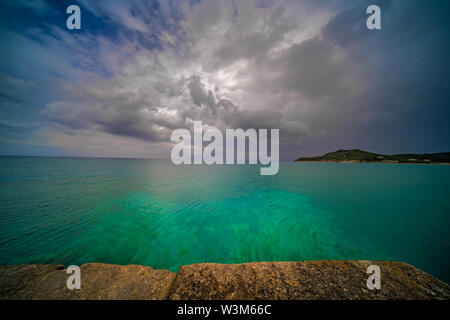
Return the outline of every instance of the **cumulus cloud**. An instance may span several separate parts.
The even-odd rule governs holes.
[[[221,128],[281,128],[283,141],[300,141],[302,133],[310,132],[311,128],[298,116],[294,119],[284,116],[285,112],[298,108],[303,95],[311,94],[311,85],[304,81],[304,92],[297,93],[297,86],[302,84],[295,79],[301,68],[292,69],[291,63],[295,65],[295,50],[304,40],[299,34],[307,35],[302,28],[306,22],[300,20],[282,5],[262,6],[255,2],[207,1],[190,6],[178,7],[184,18],[181,24],[187,40],[184,47],[166,47],[162,50],[150,50],[144,46],[111,78],[65,87],[71,99],[54,102],[48,105],[43,112],[47,119],[72,128],[95,130],[152,142],[168,141],[173,128],[192,128],[193,120],[202,120],[205,124]],[[180,38],[180,31],[174,31],[173,38]],[[323,66],[322,57],[318,57],[317,64]],[[134,28],[122,21],[129,30]],[[314,74],[308,74],[303,74],[304,79]]]

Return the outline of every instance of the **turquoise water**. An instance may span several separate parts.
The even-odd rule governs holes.
[[[282,163],[277,176],[259,176],[259,166],[176,166],[165,160],[64,158],[0,157],[0,264],[48,263],[77,264],[96,262],[123,264],[139,264],[176,271],[180,265],[202,262],[236,263],[252,261],[271,261],[335,259],[365,259],[396,260],[410,263],[450,283],[449,259],[450,221],[450,166],[423,165],[303,163]]]

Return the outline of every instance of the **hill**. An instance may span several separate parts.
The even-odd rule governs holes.
[[[309,157],[300,157],[294,161],[308,161],[331,162],[370,162],[393,163],[450,163],[450,152],[438,153],[416,154],[406,154],[386,155],[368,152],[358,149],[347,150],[341,149],[336,151],[325,154],[321,156]]]

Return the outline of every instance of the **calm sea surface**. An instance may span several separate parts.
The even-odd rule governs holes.
[[[409,263],[450,283],[450,166],[428,165],[301,163],[282,163],[276,176],[259,176],[259,166],[214,166],[174,165],[167,160],[12,157],[0,157],[0,265],[32,263],[80,264],[90,262],[149,265],[155,268],[166,268],[176,272],[180,265],[203,262],[236,263],[255,261],[277,261],[335,259],[397,260]]]

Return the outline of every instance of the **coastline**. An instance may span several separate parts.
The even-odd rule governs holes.
[[[436,163],[416,162],[396,162],[368,161],[351,160],[347,161],[324,161],[320,160],[316,161],[312,160],[294,160],[294,162],[303,163],[345,163],[350,164],[354,163],[369,164],[404,164],[408,165],[411,164],[432,165],[450,165],[450,163],[442,162],[443,163],[434,162]]]
[[[74,300],[126,300],[130,299],[185,300],[245,300],[249,299],[264,300],[384,300],[413,299],[426,300],[433,299],[450,300],[450,285],[408,264],[392,261],[343,260],[322,260],[299,262],[253,262],[238,264],[199,263],[180,267],[178,274],[164,269],[154,269],[148,266],[132,265],[125,266],[100,263],[88,263],[81,266],[81,290],[67,290],[66,282],[69,276],[63,265],[40,265],[0,266],[0,299],[29,300]],[[381,290],[369,290],[365,284],[369,275],[366,272],[368,266],[373,264],[381,267]]]

